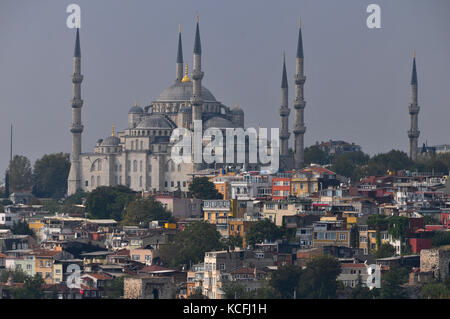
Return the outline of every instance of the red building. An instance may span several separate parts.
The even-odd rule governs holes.
[[[411,238],[410,237],[409,242],[412,248],[412,252],[416,254],[421,252],[420,251],[423,249],[430,249],[432,246],[432,242],[431,238]]]
[[[275,200],[282,200],[287,198],[290,194],[291,183],[291,179],[290,178],[280,177],[274,177],[272,180],[272,199]]]

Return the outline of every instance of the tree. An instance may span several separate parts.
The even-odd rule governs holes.
[[[325,152],[320,149],[317,145],[313,145],[304,149],[304,164],[308,165],[312,163],[323,165],[328,164],[329,162],[329,158]]]
[[[398,239],[402,242],[406,235],[406,233],[407,229],[408,231],[409,225],[409,220],[407,217],[399,216],[391,216],[388,221],[388,233],[392,235],[394,239]]]
[[[192,293],[186,298],[189,299],[208,299],[207,297],[202,294],[202,288],[199,287],[194,289],[193,293]]]
[[[369,156],[360,151],[355,152],[349,152],[338,155],[333,158],[332,165],[332,170],[338,174],[343,176],[350,177],[355,180],[359,180],[362,176],[362,172],[358,172],[358,174],[355,174],[358,167],[367,164],[369,160]]]
[[[253,299],[254,295],[252,291],[247,291],[244,285],[240,283],[236,282],[225,282],[223,285],[222,290],[225,294],[225,299]]]
[[[237,236],[230,236],[227,238],[222,238],[223,243],[224,247],[228,247],[233,250],[237,247],[242,247],[243,243],[243,239],[239,235]]]
[[[111,280],[107,280],[105,283],[105,298],[110,299],[118,299],[124,295],[124,277],[118,277]]]
[[[97,188],[87,195],[86,208],[88,212],[92,217],[102,219],[113,219],[120,222],[124,208],[134,199],[134,192],[129,188],[122,185],[109,187],[105,186]]]
[[[246,241],[248,245],[252,245],[263,242],[266,240],[271,241],[281,238],[283,233],[282,230],[273,223],[267,219],[264,219],[251,224],[247,232]]]
[[[29,228],[28,223],[25,221],[20,221],[16,223],[14,222],[12,227],[11,230],[14,235],[28,235],[33,237],[34,239],[36,236],[36,235],[33,230]]]
[[[16,155],[11,162],[8,169],[9,173],[9,186],[11,190],[15,192],[22,191],[27,191],[31,189],[32,185],[32,170],[30,162],[27,157],[23,156]]]
[[[438,247],[446,245],[450,245],[450,232],[445,232],[437,231],[439,232],[435,232],[432,236],[432,246],[434,247]]]
[[[363,286],[362,284],[362,280],[361,275],[358,275],[358,281],[355,287],[351,290],[350,297],[352,299],[371,299],[375,298],[373,293],[367,286]]]
[[[6,283],[11,276],[12,278],[14,283],[24,283],[25,279],[29,276],[21,269],[16,269],[14,270],[8,269],[6,270],[0,271],[0,283]]]
[[[220,193],[218,191],[215,187],[214,183],[210,182],[208,178],[206,177],[195,177],[193,181],[189,186],[189,190],[194,198],[203,199],[207,200],[210,199],[223,199],[223,195]]]
[[[276,295],[277,295],[282,299],[293,299],[294,295],[299,298],[299,281],[302,275],[302,270],[299,266],[291,265],[286,265],[281,267],[276,271],[272,275],[270,279],[269,284],[275,291]]]
[[[401,299],[406,298],[406,294],[404,289],[400,286],[408,281],[409,272],[407,268],[399,267],[394,267],[382,275],[382,283],[380,293],[380,297],[383,299]]]
[[[351,228],[350,235],[350,244],[352,248],[359,248],[359,232],[358,227],[357,225],[353,225]]]
[[[126,208],[126,212],[121,222],[122,225],[130,225],[137,226],[141,224],[148,224],[152,221],[158,220],[159,221],[173,221],[172,215],[168,210],[163,207],[161,203],[157,201],[154,197],[149,197],[145,198],[140,198],[136,199],[128,204]]]
[[[70,168],[70,154],[58,153],[54,154],[44,155],[42,158],[37,160],[34,165],[33,179],[34,183],[33,190],[33,194],[38,197],[42,197],[63,198],[67,191],[67,180]]]
[[[339,262],[334,257],[326,255],[315,257],[310,261],[307,264],[301,275],[299,285],[299,291],[302,298],[325,299],[336,298],[337,282],[337,277],[341,272],[341,268]]]
[[[170,243],[161,247],[160,252],[161,259],[168,265],[172,267],[177,267],[180,265],[188,265],[198,263],[204,259],[205,252],[223,249],[223,246],[220,240],[221,236],[214,225],[202,221],[192,223],[186,226],[184,230],[176,234]]]
[[[13,299],[42,299],[44,294],[43,293],[43,287],[44,283],[45,283],[43,279],[40,275],[36,274],[33,278],[29,276],[25,279],[23,288],[12,288],[11,293]]]
[[[421,290],[421,294],[422,298],[431,299],[449,299],[450,297],[450,285],[442,282],[431,282],[424,285]]]
[[[384,258],[391,257],[395,255],[396,251],[395,247],[388,243],[383,243],[378,249],[376,252],[376,258]]]
[[[9,198],[10,194],[10,181],[8,169],[5,173],[5,198]]]

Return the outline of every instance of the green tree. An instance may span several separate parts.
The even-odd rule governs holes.
[[[189,184],[189,190],[194,198],[207,200],[210,199],[223,199],[223,195],[220,193],[218,191],[215,187],[214,183],[210,182],[208,178],[206,177],[195,177],[192,183]]]
[[[9,198],[10,194],[10,183],[9,172],[8,169],[5,173],[5,195],[4,193],[5,198]]]
[[[253,299],[255,294],[251,291],[247,291],[244,285],[240,283],[236,282],[225,282],[223,285],[222,290],[225,294],[225,299]]]
[[[161,203],[157,201],[154,197],[149,197],[145,198],[140,198],[136,199],[128,204],[126,208],[126,212],[121,222],[122,225],[130,225],[137,226],[141,224],[148,224],[152,221],[158,220],[159,221],[173,221],[172,215],[168,210],[163,207]]]
[[[13,270],[9,269],[5,269],[7,270],[0,271],[0,283],[6,283],[11,276],[12,278],[14,283],[24,283],[26,278],[29,276],[21,269],[17,269]]]
[[[304,164],[308,165],[312,163],[323,165],[328,164],[329,162],[329,158],[325,152],[321,150],[318,146],[314,145],[304,149]]]
[[[362,279],[360,275],[358,275],[358,281],[355,287],[351,290],[350,297],[352,299],[371,299],[375,298],[373,293],[367,286],[363,286],[362,281]]]
[[[194,289],[193,293],[192,293],[186,298],[189,299],[208,299],[207,297],[202,294],[202,288],[199,287]]]
[[[359,166],[366,165],[369,160],[369,156],[360,151],[357,152],[351,152],[345,153],[338,155],[333,158],[331,170],[332,170],[338,174],[343,176],[350,177],[355,180],[359,180],[363,173],[359,171],[356,175],[356,171]]]
[[[390,269],[390,270],[383,274],[380,293],[380,297],[383,299],[402,299],[407,297],[404,288],[400,286],[408,281],[409,272],[407,268],[399,267],[394,267]]]
[[[33,277],[27,277],[24,281],[24,288],[12,288],[11,293],[13,299],[42,299],[44,295],[43,292],[43,288],[44,282],[43,278],[37,274]]]
[[[299,295],[299,281],[302,275],[302,270],[299,266],[291,265],[286,265],[281,267],[273,273],[271,277],[269,282],[270,286],[274,289],[276,294],[282,299],[293,299],[295,295],[298,299]]]
[[[16,155],[11,162],[8,169],[9,173],[9,185],[10,191],[18,192],[23,191],[29,191],[32,187],[32,170],[30,162],[28,158],[24,156]]]
[[[376,258],[384,258],[391,257],[395,255],[396,251],[395,247],[388,243],[383,243],[378,249],[376,252]]]
[[[124,277],[118,277],[111,280],[107,280],[105,283],[104,294],[105,292],[105,298],[110,299],[120,299],[120,297],[124,296]]]
[[[172,267],[177,267],[183,264],[188,266],[199,262],[203,260],[205,252],[223,249],[223,245],[220,240],[221,236],[214,225],[202,221],[192,223],[186,226],[184,230],[176,234],[170,243],[161,247],[160,252],[161,259],[168,265]]]
[[[242,237],[238,236],[230,236],[227,238],[222,238],[223,243],[224,247],[228,247],[233,250],[237,247],[242,247],[243,243],[243,241]]]
[[[358,227],[357,225],[353,225],[350,232],[350,244],[352,248],[359,248],[359,232]]]
[[[399,216],[391,216],[388,221],[388,233],[392,235],[394,239],[398,239],[402,242],[406,235],[406,233],[407,229],[408,231],[409,225],[409,220],[407,217]]]
[[[446,245],[450,245],[450,232],[446,232],[438,231],[439,232],[435,232],[432,236],[432,246],[434,247],[438,247]]]
[[[269,220],[265,219],[252,223],[249,228],[246,235],[246,240],[248,245],[252,245],[263,242],[266,240],[271,241],[281,238],[283,234],[282,230]]]
[[[401,151],[396,150],[392,150],[389,152],[376,155],[369,160],[367,168],[367,175],[385,175],[389,171],[395,171],[408,169],[412,169],[414,165],[413,161],[411,161],[406,153]]]
[[[124,208],[135,198],[133,191],[129,188],[122,185],[109,187],[105,186],[97,188],[88,194],[86,204],[86,208],[91,217],[102,219],[113,219],[120,222]]]
[[[447,283],[439,282],[435,281],[437,282],[430,282],[421,287],[421,294],[422,298],[429,299],[449,299],[450,297],[450,285]]]
[[[333,257],[326,255],[315,257],[310,261],[308,262],[305,269],[304,269],[300,278],[299,287],[299,291],[302,298],[327,299],[335,298],[337,289],[337,277],[341,272],[341,268],[339,262]]]
[[[67,191],[67,180],[70,168],[70,154],[58,153],[54,154],[44,155],[42,158],[37,160],[34,165],[33,179],[34,183],[33,190],[33,194],[38,197],[63,198]]]
[[[11,230],[13,234],[18,235],[28,235],[34,237],[32,238],[36,238],[36,235],[33,230],[29,228],[28,223],[25,221],[19,221],[16,223],[14,222],[12,227]]]

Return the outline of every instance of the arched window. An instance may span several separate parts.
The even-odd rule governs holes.
[[[137,162],[135,159],[133,162],[133,171],[136,172],[137,172]]]
[[[102,160],[100,159],[98,159],[98,170],[101,171],[102,169]]]
[[[91,176],[91,187],[93,187],[95,183],[94,184],[95,180],[94,176]]]
[[[129,159],[127,162],[127,171],[129,172],[131,169],[131,162]]]
[[[138,144],[138,140],[137,138],[135,142],[136,148],[137,151],[139,146]]]
[[[122,176],[119,176],[119,184],[122,185]]]

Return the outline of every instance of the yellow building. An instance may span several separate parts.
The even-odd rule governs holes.
[[[294,175],[291,180],[291,190],[290,194],[293,196],[300,197],[305,197],[314,192],[318,191],[319,189],[319,185],[318,178],[316,178],[310,175],[304,174],[300,174],[298,175]]]
[[[246,234],[248,230],[253,222],[251,221],[246,221],[242,219],[230,219],[229,222],[229,232],[228,236],[233,236],[237,237],[238,236],[242,238],[242,246],[244,249],[247,245],[246,238]]]
[[[54,279],[54,275],[55,271],[54,266],[55,257],[62,252],[54,250],[37,250],[32,253],[35,257],[35,273],[41,276],[44,280],[46,284],[53,284],[55,283]]]
[[[328,221],[324,221],[317,223],[313,224],[313,247],[334,246],[339,246],[350,247],[350,230],[343,227],[337,227],[338,225],[332,222]]]
[[[236,204],[236,200],[203,200],[203,210],[204,220],[212,224],[216,224],[221,223],[224,219],[231,218],[235,216]]]

